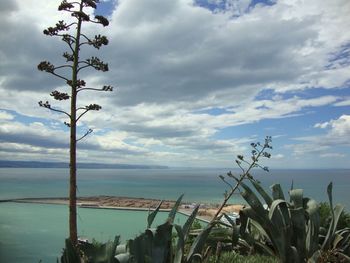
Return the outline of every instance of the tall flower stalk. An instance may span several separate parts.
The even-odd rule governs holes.
[[[100,110],[102,107],[97,104],[93,104],[82,106],[77,106],[78,93],[85,91],[112,91],[114,87],[108,86],[104,86],[101,88],[88,87],[86,82],[79,77],[82,70],[88,68],[94,68],[95,70],[105,72],[109,70],[108,65],[96,57],[81,59],[80,54],[82,46],[90,46],[98,50],[103,46],[108,45],[108,40],[106,36],[97,35],[90,37],[81,32],[84,23],[91,23],[100,24],[105,27],[110,23],[104,16],[96,15],[92,18],[85,10],[89,8],[96,9],[99,0],[89,0],[71,1],[63,0],[57,10],[70,13],[72,17],[72,22],[67,23],[61,19],[55,26],[46,28],[43,32],[46,36],[59,37],[68,47],[68,51],[62,55],[65,60],[64,64],[56,66],[47,61],[40,62],[38,66],[38,70],[48,73],[63,80],[66,84],[69,90],[67,93],[56,90],[52,91],[50,95],[56,100],[61,101],[66,100],[70,100],[70,110],[66,111],[58,107],[54,107],[48,102],[39,101],[39,106],[43,107],[52,111],[64,114],[69,120],[63,123],[70,128],[70,160],[69,165],[70,169],[69,190],[69,236],[73,244],[77,244],[77,213],[76,208],[77,198],[76,194],[77,188],[77,161],[76,159],[77,143],[91,133],[93,130],[89,128],[83,135],[77,137],[77,123],[87,112]]]

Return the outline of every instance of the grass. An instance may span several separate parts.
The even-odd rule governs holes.
[[[231,262],[238,263],[277,263],[279,262],[277,258],[273,257],[259,255],[255,255],[245,256],[232,252],[228,252],[222,254],[219,260],[218,259],[217,261],[215,256],[210,257],[208,263],[233,263]]]

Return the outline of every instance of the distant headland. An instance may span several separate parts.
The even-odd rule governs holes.
[[[0,168],[69,168],[69,164],[64,162],[50,162],[28,161],[14,161],[0,160]],[[78,163],[78,168],[85,169],[168,169],[168,166],[154,165],[147,165],[125,164],[114,164],[92,163]]]

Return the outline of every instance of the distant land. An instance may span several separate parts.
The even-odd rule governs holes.
[[[68,168],[70,164],[62,162],[50,162],[28,161],[14,161],[0,160],[0,168]],[[123,164],[114,164],[92,163],[77,163],[78,168],[87,169],[167,169],[167,166],[153,165],[145,165]]]

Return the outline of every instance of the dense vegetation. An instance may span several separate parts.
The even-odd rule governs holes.
[[[325,202],[321,202],[319,205],[320,221],[321,219],[320,224],[322,228],[328,229],[331,223],[332,217],[331,208],[329,204]],[[344,210],[340,215],[339,220],[337,226],[337,230],[343,229],[346,228],[350,228],[350,213],[349,213]]]
[[[248,205],[240,211],[240,222],[238,226],[228,215],[220,212],[224,205],[220,206],[219,212],[203,229],[196,219],[198,205],[183,226],[174,223],[174,219],[183,196],[179,198],[169,214],[167,221],[153,229],[152,224],[159,210],[161,204],[153,211],[149,213],[147,223],[148,227],[143,233],[124,244],[119,244],[119,235],[115,238],[114,242],[107,242],[106,244],[84,243],[74,247],[68,238],[61,261],[63,263],[80,262],[119,263],[157,262],[162,263],[169,262],[178,263],[201,262],[295,262],[350,262],[350,239],[349,214],[345,213],[342,205],[333,205],[332,183],[328,184],[327,191],[329,201],[328,205],[324,203],[318,204],[315,200],[303,196],[303,190],[291,188],[289,192],[289,200],[287,200],[279,184],[271,185],[271,193],[262,187],[258,181],[250,174],[251,168],[258,167],[269,170],[259,164],[260,158],[269,158],[270,154],[265,149],[271,149],[271,138],[267,137],[264,144],[254,143],[250,163],[241,155],[237,157],[237,164],[242,168],[242,174],[238,176],[234,175],[230,172],[225,176],[219,176],[231,189],[225,194],[223,204],[227,202],[229,195],[238,189]],[[227,218],[228,224],[220,220],[223,217]],[[243,164],[247,165],[247,170]],[[231,184],[236,181],[236,185]]]

